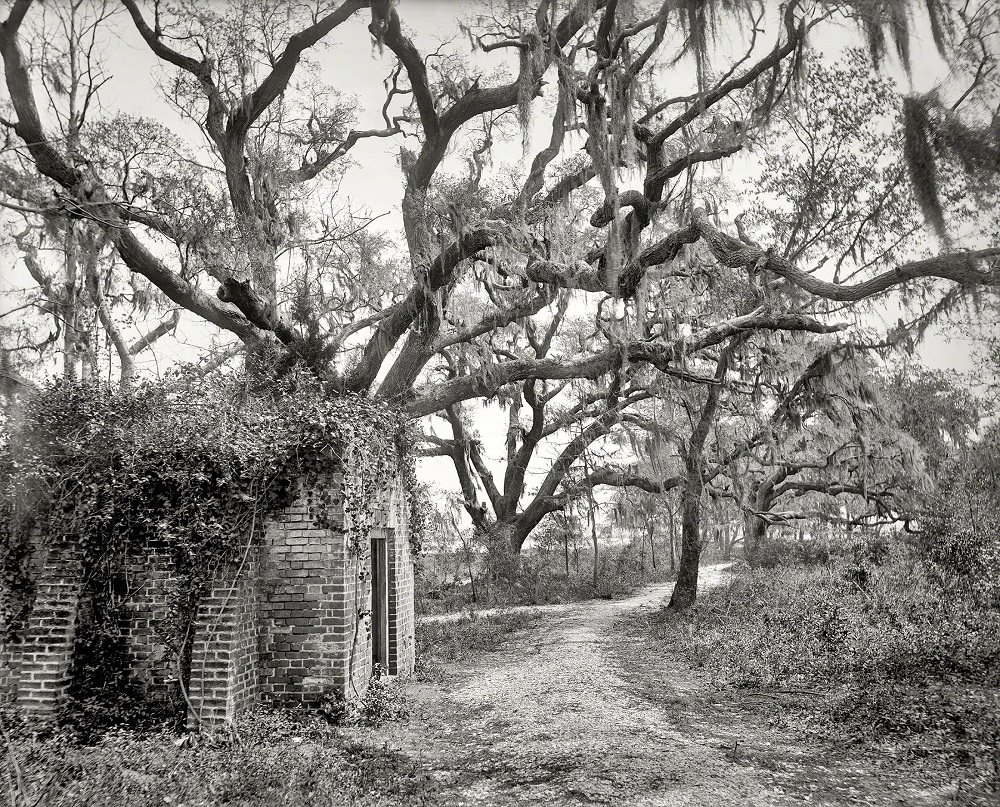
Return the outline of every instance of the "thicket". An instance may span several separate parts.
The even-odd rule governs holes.
[[[72,696],[82,726],[91,728],[96,720],[120,724],[138,697],[128,689],[128,660],[121,628],[129,591],[120,585],[123,568],[151,544],[168,547],[180,582],[173,602],[170,635],[163,638],[177,662],[181,689],[187,681],[193,622],[201,596],[223,566],[239,563],[261,531],[266,516],[288,505],[302,482],[314,520],[332,524],[338,503],[328,477],[346,467],[343,503],[349,549],[366,554],[374,496],[400,468],[411,494],[411,518],[416,550],[422,521],[412,463],[405,450],[405,421],[397,411],[365,397],[331,395],[307,373],[292,372],[273,382],[250,387],[243,376],[199,376],[181,371],[165,382],[128,388],[58,382],[32,396],[0,448],[0,617],[5,641],[17,642],[34,597],[31,556],[54,540],[70,541],[83,554],[87,619],[78,633]]]
[[[706,592],[689,616],[688,630],[681,631],[678,621],[665,616],[658,629],[679,638],[691,663],[707,669],[722,687],[804,693],[813,725],[842,739],[884,743],[905,754],[929,755],[974,769],[982,780],[997,783],[1000,735],[1000,503],[998,433],[995,429],[981,444],[948,464],[937,492],[926,502],[917,533],[873,531],[829,545],[829,552],[785,557],[770,568],[738,567],[728,585]]]

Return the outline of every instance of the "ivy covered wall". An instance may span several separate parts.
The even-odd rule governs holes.
[[[53,569],[58,547],[69,547],[79,560],[77,603],[59,610],[71,623],[72,655],[67,671],[40,673],[41,691],[60,691],[54,713],[121,720],[125,711],[148,713],[150,702],[194,727],[230,719],[243,704],[260,699],[312,702],[361,696],[371,671],[371,537],[386,539],[390,554],[389,610],[394,673],[412,669],[412,568],[420,522],[403,419],[391,409],[365,398],[330,396],[311,378],[294,374],[267,388],[250,390],[237,378],[179,378],[129,391],[60,383],[33,396],[0,454],[0,629],[2,637],[0,684],[26,704],[34,695],[26,690],[25,649],[43,575],[67,576],[66,569]],[[101,697],[116,692],[112,709]]]

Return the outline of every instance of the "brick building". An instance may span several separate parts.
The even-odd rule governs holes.
[[[374,504],[369,547],[349,547],[342,505],[343,478],[337,473],[322,483],[334,495],[333,523],[320,525],[310,513],[309,492],[300,486],[288,507],[269,516],[233,564],[218,575],[201,601],[194,621],[187,688],[189,728],[208,728],[224,725],[251,703],[316,704],[328,697],[356,700],[364,694],[376,662],[392,676],[411,673],[414,662],[413,568],[407,525],[408,506],[401,481],[397,476]],[[30,721],[52,721],[64,703],[71,684],[74,648],[79,627],[88,617],[81,560],[71,537],[51,538],[36,554],[35,595],[30,615],[14,639],[0,648],[0,690]],[[168,546],[149,544],[133,551],[114,586],[124,605],[121,627],[134,686],[149,702],[166,701],[178,694],[178,658],[168,647],[172,603],[179,589]]]

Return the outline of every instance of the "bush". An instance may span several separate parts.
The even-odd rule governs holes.
[[[361,702],[359,721],[363,726],[376,727],[404,719],[409,715],[407,702],[402,691],[396,682],[390,678],[381,665],[375,664],[369,686]]]
[[[811,688],[828,695],[820,707],[830,730],[838,723],[849,734],[870,739],[912,740],[913,747],[930,745],[977,758],[1000,743],[1000,610],[982,608],[940,586],[928,564],[909,547],[867,544],[858,547],[852,558],[840,558],[830,565],[756,569],[741,566],[729,584],[709,592],[690,612],[689,630],[679,635],[686,654],[695,665],[706,667],[721,684],[741,688]],[[676,631],[677,622],[665,617],[658,622],[660,631]]]
[[[835,549],[827,543],[814,540],[803,541],[799,540],[789,540],[785,538],[768,539],[757,551],[754,561],[755,565],[764,568],[775,568],[780,566],[828,564],[833,556]]]
[[[951,463],[943,470],[944,482],[939,491],[927,504],[922,515],[924,528],[917,538],[921,555],[927,559],[941,587],[952,591],[956,596],[965,597],[984,607],[1000,608],[1000,429],[994,427],[977,447]]]

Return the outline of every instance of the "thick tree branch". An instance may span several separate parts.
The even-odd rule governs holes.
[[[840,284],[822,280],[800,269],[787,259],[728,235],[712,226],[705,211],[700,208],[694,213],[694,223],[717,260],[724,265],[735,268],[747,268],[756,267],[770,271],[811,294],[828,299],[845,302],[853,302],[869,298],[909,281],[926,277],[940,278],[968,285],[1000,285],[1000,269],[981,270],[977,264],[984,260],[1000,258],[1000,247],[972,251],[944,254],[904,264],[857,284]]]
[[[253,92],[244,98],[238,108],[233,112],[229,125],[231,129],[245,132],[264,112],[285,89],[303,52],[316,44],[331,31],[347,20],[355,13],[368,5],[367,0],[346,0],[338,8],[308,27],[291,36],[282,54],[275,62],[270,72]]]
[[[477,397],[491,398],[505,385],[530,378],[542,379],[562,379],[595,378],[609,371],[622,359],[623,349],[616,346],[573,361],[553,359],[511,361],[493,366],[486,372],[453,379],[422,390],[405,408],[411,417],[421,417],[456,402]],[[845,329],[845,325],[823,323],[801,314],[775,312],[761,308],[750,313],[713,326],[697,334],[668,343],[634,342],[624,347],[629,363],[648,363],[665,372],[675,371],[685,356],[691,357],[700,351],[718,344],[739,333],[757,330],[780,330],[830,333]]]
[[[116,247],[124,263],[133,271],[146,277],[173,301],[221,328],[231,331],[247,342],[261,339],[259,332],[235,307],[219,302],[169,269],[142,244],[125,224],[116,206],[107,196],[101,183],[87,178],[63,158],[46,135],[39,116],[28,72],[16,38],[17,26],[31,3],[23,1],[16,4],[7,20],[0,25],[0,48],[3,58],[7,86],[16,116],[15,131],[24,142],[39,172],[61,186],[82,206],[86,206]]]

